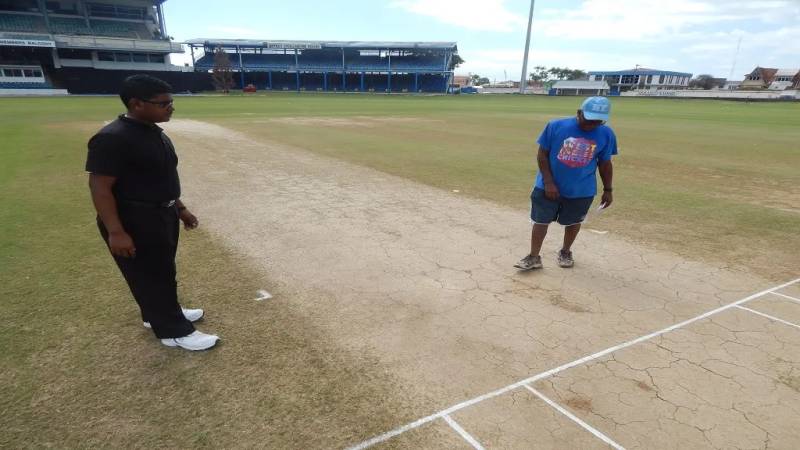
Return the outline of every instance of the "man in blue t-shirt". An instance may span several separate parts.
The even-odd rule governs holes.
[[[571,247],[588,212],[597,190],[596,174],[599,170],[603,186],[601,208],[607,208],[613,202],[612,189],[612,156],[617,154],[616,136],[610,127],[604,125],[608,121],[611,105],[606,97],[590,97],[585,100],[575,117],[554,120],[548,123],[538,140],[539,147],[537,158],[539,170],[531,197],[531,220],[533,224],[530,253],[514,266],[522,270],[538,269],[542,267],[540,251],[550,223],[556,221],[565,227],[563,246],[559,253],[558,262],[560,267],[568,268],[574,265]]]

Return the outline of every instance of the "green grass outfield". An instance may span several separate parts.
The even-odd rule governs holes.
[[[777,280],[793,275],[800,264],[800,241],[793,234],[800,224],[800,129],[797,125],[800,103],[748,103],[724,101],[616,98],[611,126],[617,131],[621,152],[616,165],[615,192],[616,204],[600,225],[614,232],[695,259],[707,259],[745,268]],[[181,100],[179,116],[217,122],[259,138],[285,143],[446,189],[527,210],[528,196],[535,174],[535,140],[548,119],[574,114],[581,99],[565,97],[476,96],[440,97],[281,94],[224,100],[213,98]],[[367,127],[323,125],[307,119],[313,117],[358,120],[358,116],[411,118],[420,120],[372,122]],[[268,120],[284,116],[294,120]]]
[[[121,383],[119,392],[135,392],[140,382],[168,401],[176,395],[169,379],[189,379],[197,361],[190,356],[177,359],[145,353],[122,373],[112,351],[126,347],[112,335],[99,346],[96,338],[108,332],[97,326],[121,311],[103,298],[128,295],[96,231],[83,168],[88,137],[122,110],[118,99],[108,97],[0,98],[0,311],[4,324],[0,329],[1,364],[0,421],[5,424],[0,447],[124,445],[205,445],[206,435],[163,422],[173,413],[167,408],[142,423],[137,414],[148,415],[142,402],[97,393],[97,385]],[[715,101],[613,98],[612,125],[619,137],[620,153],[615,165],[615,205],[592,225],[647,245],[672,250],[692,259],[723,263],[778,281],[796,277],[800,261],[800,103],[746,103]],[[548,119],[575,114],[580,98],[497,96],[420,97],[411,96],[297,94],[279,93],[246,97],[177,97],[175,117],[213,122],[265,140],[295,146],[470,196],[525,210],[535,173],[535,139]],[[209,248],[211,239],[201,233],[185,239],[181,251],[181,277],[204,280],[200,287],[182,287],[184,293],[214,295],[236,271],[236,257],[219,248]],[[216,268],[192,264],[192,254],[215,254],[225,263]],[[283,388],[300,390],[311,383],[294,371]],[[346,363],[321,359],[312,364],[336,375]],[[213,430],[214,417],[195,418],[187,410],[177,415]],[[309,348],[319,347],[312,329],[302,336],[284,336],[284,341],[315,341]],[[276,405],[262,405],[248,411],[257,416]],[[155,365],[164,379],[146,380]],[[528,236],[520,236],[520,251],[526,249]],[[218,431],[238,440],[235,429]],[[173,440],[176,428],[187,440]],[[75,429],[85,430],[86,435],[75,437]],[[337,395],[334,383],[326,394]],[[179,153],[188,154],[192,148],[179,148]],[[115,429],[112,441],[103,440]]]

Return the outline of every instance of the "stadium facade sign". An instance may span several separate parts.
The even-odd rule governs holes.
[[[34,47],[42,47],[55,48],[56,46],[54,41],[44,40],[18,39],[10,39],[0,38],[0,46],[11,46]]]
[[[291,42],[269,41],[265,41],[264,46],[269,49],[321,49],[322,47],[320,43],[316,42]]]

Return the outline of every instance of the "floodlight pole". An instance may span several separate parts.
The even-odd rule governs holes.
[[[527,84],[527,68],[529,51],[531,35],[533,14],[534,10],[535,0],[531,0],[528,25],[527,30],[526,41],[524,55],[523,65],[520,84],[520,89],[519,93],[524,95]]]

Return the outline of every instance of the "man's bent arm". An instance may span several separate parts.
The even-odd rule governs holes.
[[[543,183],[546,185],[550,185],[554,184],[549,162],[549,151],[546,149],[540,146],[537,155],[537,159],[538,167],[543,178]]]
[[[610,191],[613,185],[612,183],[613,177],[613,166],[611,160],[600,162],[598,167],[600,176],[605,190]]]
[[[112,192],[112,188],[117,178],[112,176],[89,174],[89,185],[92,198],[95,208],[109,234],[113,234],[125,232],[119,218],[116,201]]]

